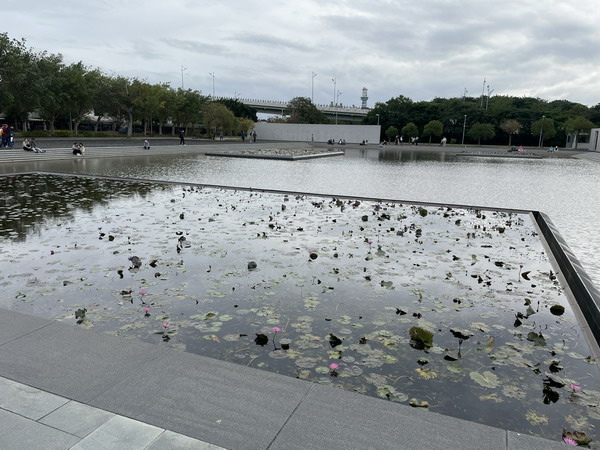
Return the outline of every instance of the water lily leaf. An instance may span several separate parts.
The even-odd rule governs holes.
[[[467,330],[463,330],[455,328],[451,328],[450,330],[454,337],[458,338],[459,339],[465,340],[469,339],[469,337],[473,336],[473,333],[472,333]]]
[[[538,334],[534,332],[529,332],[527,336],[527,340],[533,342],[535,346],[546,346],[546,341],[541,333],[539,334]]]
[[[409,402],[409,405],[416,408],[427,408],[429,407],[429,403],[426,401],[422,401],[418,400],[415,398],[411,398]]]
[[[471,379],[480,385],[487,388],[496,388],[499,383],[498,377],[493,373],[489,371],[486,371],[482,373],[472,371],[469,375]]]
[[[493,351],[495,344],[495,340],[494,336],[490,336],[490,337],[484,348],[487,353],[491,353]]]
[[[416,368],[415,370],[419,375],[422,378],[428,380],[432,379],[437,378],[437,373],[430,369],[422,368]]]
[[[410,327],[409,334],[412,340],[423,345],[430,348],[433,344],[433,333],[420,327]]]
[[[336,336],[334,334],[330,333],[328,337],[329,342],[332,348],[334,348],[337,346],[342,344],[342,340],[340,339]]]
[[[447,370],[453,373],[458,374],[463,372],[463,368],[459,364],[455,362],[452,362],[447,365]]]
[[[255,342],[257,345],[264,346],[268,343],[269,339],[265,334],[261,334],[257,333],[256,334]]]

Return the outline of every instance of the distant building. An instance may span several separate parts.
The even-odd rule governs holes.
[[[367,87],[362,89],[362,94],[361,98],[362,104],[361,108],[364,109],[368,109],[367,103],[368,99]]]

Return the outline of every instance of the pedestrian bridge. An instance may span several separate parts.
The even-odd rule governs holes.
[[[323,112],[329,120],[335,121],[337,116],[337,121],[345,121],[360,122],[368,113],[370,109],[366,108],[324,105],[315,105],[319,111]],[[220,97],[216,99],[226,99],[237,100],[256,109],[258,113],[281,115],[289,114],[289,101],[274,101],[253,99],[224,97]]]

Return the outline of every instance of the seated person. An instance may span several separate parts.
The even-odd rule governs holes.
[[[37,141],[36,143],[35,138],[31,138],[30,143],[31,147],[33,152],[38,153],[45,153],[45,150],[43,150],[37,146]]]
[[[523,152],[524,150],[523,146],[519,146],[518,149],[519,152]]]
[[[150,144],[148,140],[146,140],[148,139],[144,140],[144,144],[143,148],[146,149],[150,149]],[[244,135],[242,135],[242,138],[244,138]]]
[[[75,155],[83,155],[83,153],[81,149],[79,144],[78,143],[74,143],[72,147],[72,154]]]
[[[84,144],[80,142],[79,144],[79,148],[81,152],[82,155],[85,155],[85,148]]]
[[[28,138],[25,138],[22,145],[24,151],[33,151],[33,149],[30,142]]]

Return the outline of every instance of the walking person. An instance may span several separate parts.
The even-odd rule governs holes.
[[[185,146],[185,133],[183,128],[179,130],[179,134],[178,134],[180,141],[179,145],[181,146],[181,145]]]

